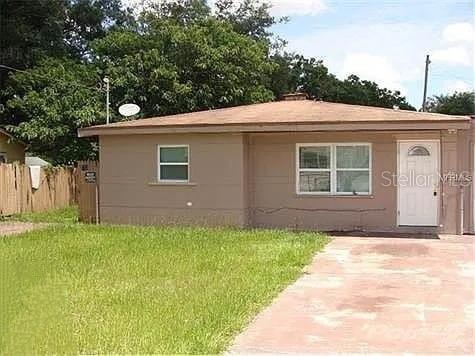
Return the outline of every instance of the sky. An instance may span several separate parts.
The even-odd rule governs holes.
[[[383,87],[400,91],[415,108],[420,108],[422,103],[425,59],[428,53],[431,63],[429,67],[428,96],[473,90],[475,77],[474,66],[474,44],[475,40],[474,11],[474,0],[266,0],[272,4],[271,13],[276,16],[290,16],[290,22],[273,26],[273,32],[288,42],[287,50],[323,60],[332,73],[343,79],[350,74],[357,74],[360,78],[374,81]],[[207,0],[212,4],[214,0]],[[137,0],[125,0],[131,2]]]
[[[305,55],[322,59],[327,67],[340,78],[344,78],[350,74],[355,74],[364,79],[372,80],[387,88],[401,91],[412,105],[419,109],[422,104],[425,56],[430,55],[428,90],[429,96],[462,91],[473,90],[475,77],[474,66],[474,0],[292,0],[271,0],[274,15],[289,15],[291,20],[287,23],[275,26],[274,32],[288,41],[288,49]]]

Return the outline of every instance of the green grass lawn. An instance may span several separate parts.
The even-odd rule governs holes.
[[[314,253],[325,245],[327,238],[316,233],[296,233],[281,231],[246,231],[223,229],[130,227],[71,224],[57,224],[43,229],[14,236],[0,238],[0,354],[62,353],[218,353],[224,351],[237,333],[288,284],[297,278]]]
[[[69,224],[78,222],[78,210],[76,206],[69,207],[42,212],[27,213],[17,214],[11,216],[0,218],[0,222],[3,221],[16,221],[38,223],[64,223]]]

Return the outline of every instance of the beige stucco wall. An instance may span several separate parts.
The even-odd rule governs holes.
[[[470,171],[472,176],[471,193],[467,199],[471,202],[468,204],[469,208],[468,214],[469,214],[468,220],[470,221],[470,232],[475,234],[475,118],[472,118],[471,123],[471,135],[469,135],[471,141],[469,146],[470,154],[471,152],[470,159]]]
[[[250,183],[252,207],[252,224],[261,227],[290,227],[300,229],[333,230],[367,230],[388,231],[397,230],[397,188],[382,177],[384,171],[396,174],[397,170],[397,139],[410,139],[414,137],[429,139],[438,138],[437,134],[431,133],[406,134],[402,133],[362,133],[334,133],[274,134],[250,135],[250,163],[253,177]],[[305,196],[296,194],[296,143],[330,143],[347,142],[367,142],[372,144],[372,194],[368,196]]]
[[[474,158],[475,142],[475,119],[472,119],[471,130],[458,131],[457,149],[458,165],[461,171],[465,172],[473,178],[475,174],[474,170],[475,156]],[[475,233],[475,218],[474,214],[475,204],[475,197],[474,184],[470,184],[470,185],[463,187],[463,191],[458,194],[464,198],[463,207],[464,211],[463,218],[464,231]],[[460,200],[456,203],[460,204]]]
[[[382,171],[397,173],[397,139],[441,140],[441,173],[472,169],[465,149],[473,142],[471,133],[463,131],[456,133],[435,130],[414,132],[265,133],[243,134],[170,134],[101,136],[100,141],[100,212],[102,222],[113,223],[222,225],[326,230],[413,231],[459,233],[460,209],[460,190],[446,183],[440,186],[439,229],[409,228],[397,228],[397,189],[394,185],[384,186]],[[372,194],[368,196],[300,196],[296,194],[296,143],[321,143],[325,142],[368,142],[372,144]],[[157,166],[157,148],[158,144],[188,144],[190,148],[190,185],[170,185],[156,184]],[[469,229],[473,221],[471,194],[466,194],[464,203],[466,207],[464,226]]]
[[[24,163],[25,157],[25,147],[23,144],[16,142],[11,142],[9,137],[0,132],[0,153],[6,152],[7,156],[7,163],[16,162]]]
[[[463,233],[475,232],[474,227],[474,187],[473,182],[463,184],[462,182],[452,183],[446,182],[444,185],[444,194],[443,198],[444,208],[441,220],[444,225],[442,231],[450,233]],[[475,125],[472,124],[472,130],[459,130],[455,133],[450,133],[446,131],[441,131],[442,149],[442,169],[443,173],[454,172],[464,176],[474,178],[474,153],[475,131]]]
[[[100,138],[100,208],[101,221],[106,223],[163,224],[225,225],[242,226],[246,225],[247,212],[246,208],[245,153],[244,136],[239,134],[165,134],[159,135],[106,136]],[[158,144],[189,144],[190,166],[190,184],[161,185],[157,184],[157,148]]]

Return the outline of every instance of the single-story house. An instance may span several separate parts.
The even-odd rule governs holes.
[[[470,181],[474,168],[475,125],[470,117],[446,115],[314,101],[292,96],[289,100],[115,123],[79,129],[80,137],[98,136],[100,145],[99,196],[101,222],[109,223],[229,225],[239,227],[257,227],[311,229],[326,231],[360,230],[386,232],[462,233],[474,231],[474,191]]]
[[[27,147],[27,145],[17,140],[11,135],[6,131],[0,128],[0,163],[8,163],[17,162],[24,163],[25,159],[25,150]]]

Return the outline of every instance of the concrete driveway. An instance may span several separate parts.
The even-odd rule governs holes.
[[[238,336],[229,352],[239,353],[270,353],[376,352],[445,353],[474,353],[475,327],[475,238],[466,236],[435,239],[337,237],[328,245],[323,253],[317,255],[304,276],[290,286]]]

